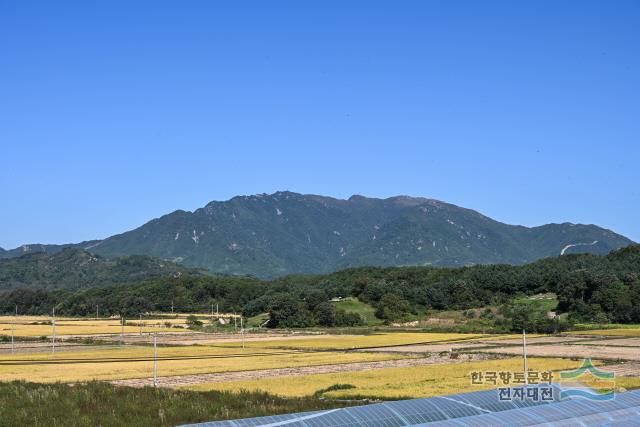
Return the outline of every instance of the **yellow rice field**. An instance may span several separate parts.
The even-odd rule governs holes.
[[[39,382],[72,382],[94,380],[109,380],[151,377],[153,363],[152,359],[153,351],[152,347],[141,347],[126,346],[87,351],[61,352],[54,355],[44,353],[0,355],[0,377],[3,381],[20,380]],[[280,351],[276,350],[258,350],[230,348],[219,348],[203,346],[158,347],[158,376],[167,376],[292,367],[387,360],[401,358],[394,355],[362,353],[313,352]],[[181,360],[161,360],[169,357],[181,357],[186,358]],[[122,361],[109,363],[107,359],[119,359]],[[144,359],[128,362],[127,358]],[[65,363],[43,363],[56,361]],[[40,362],[34,364],[27,362]]]
[[[55,332],[57,336],[74,335],[93,335],[116,334],[123,332],[127,334],[140,332],[140,326],[125,325],[124,329],[118,324],[85,324],[82,322],[71,322],[61,321],[56,323]],[[12,328],[15,328],[14,333],[16,337],[30,337],[51,336],[53,333],[52,325],[26,324],[18,324],[14,325],[8,324],[0,324],[0,335],[12,335]],[[171,328],[147,325],[143,327],[143,332],[151,333],[160,331],[164,333],[173,332],[188,332],[183,328]]]
[[[22,315],[18,316],[0,316],[0,323],[6,323],[10,324],[12,322],[24,323],[27,322],[46,322],[52,319],[50,316],[40,316],[42,315],[35,316],[25,315],[25,316]],[[73,318],[69,317],[56,317],[56,319],[61,321],[63,320],[67,321],[84,320],[86,319]],[[112,320],[110,319],[103,319],[106,320]]]
[[[320,335],[298,339],[259,341],[247,343],[247,346],[253,348],[284,348],[307,349],[347,349],[373,347],[392,346],[411,344],[442,342],[462,341],[480,338],[486,338],[490,335],[450,333],[439,333],[383,332],[369,335]],[[226,346],[235,347],[242,345],[238,343],[227,343]]]
[[[69,318],[56,318],[56,335],[60,336],[71,335],[97,335],[127,333],[140,333],[140,319],[125,319],[125,326],[123,331],[119,318],[95,319]],[[44,316],[1,316],[0,321],[0,335],[9,335],[13,334],[17,337],[31,337],[50,336],[54,333],[51,323],[52,318]],[[142,319],[143,332],[187,332],[184,318],[147,319]]]
[[[284,396],[310,396],[319,390],[338,384],[349,384],[356,387],[351,389],[330,391],[323,394],[327,398],[371,398],[388,399],[420,397],[427,397],[480,390],[499,387],[491,384],[475,385],[471,384],[471,371],[495,371],[522,372],[522,360],[518,358],[497,360],[472,362],[461,364],[430,365],[401,368],[391,368],[368,371],[347,372],[290,377],[278,377],[259,380],[236,382],[224,382],[212,384],[203,384],[185,387],[194,390],[260,390]],[[529,358],[529,369],[533,371],[556,371],[577,368],[581,362],[564,359],[540,358]]]

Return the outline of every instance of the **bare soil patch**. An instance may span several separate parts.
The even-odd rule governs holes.
[[[455,343],[435,344],[413,345],[406,345],[390,347],[380,347],[367,349],[361,351],[374,352],[405,353],[416,353],[420,354],[425,353],[431,353],[454,352],[458,350],[471,349],[487,346],[486,344],[474,342],[475,343]]]
[[[640,363],[629,362],[625,363],[603,366],[602,369],[606,371],[615,373],[616,377],[640,377]]]
[[[580,344],[591,345],[616,346],[631,347],[640,347],[640,338],[618,338],[614,339],[598,340],[590,341],[586,341]]]
[[[526,337],[527,344],[536,344],[559,343],[563,343],[577,341],[583,341],[589,338],[584,337],[570,336],[545,336],[543,337]],[[496,345],[522,345],[522,338],[516,338],[512,339],[505,339],[501,340],[497,339],[487,339],[479,340],[477,341],[485,344]]]

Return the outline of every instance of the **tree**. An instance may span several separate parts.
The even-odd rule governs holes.
[[[332,304],[328,302],[322,302],[315,307],[314,312],[314,318],[317,324],[321,326],[330,327],[334,325],[335,319],[335,312],[334,308]]]
[[[303,298],[307,305],[310,310],[314,310],[318,305],[327,301],[328,299],[327,294],[323,290],[315,289],[310,289],[303,294]]]
[[[480,303],[475,296],[471,285],[467,281],[463,280],[457,280],[452,286],[451,295],[455,296],[455,303],[453,304],[454,308],[461,309],[465,309],[478,306]]]
[[[378,318],[389,321],[402,321],[407,319],[411,311],[410,305],[408,301],[396,294],[392,293],[387,293],[380,299],[375,314]]]
[[[266,325],[271,328],[281,327],[286,328],[302,328],[311,326],[312,320],[311,314],[305,304],[289,295],[285,294],[278,294],[273,297],[269,307],[270,322]]]
[[[259,297],[248,302],[243,308],[242,313],[247,317],[252,317],[257,315],[263,313],[267,312],[272,301],[272,295],[264,295]]]
[[[342,309],[336,309],[334,313],[334,326],[345,327],[351,327],[360,326],[364,324],[362,317],[358,313],[352,312],[348,312]]]
[[[569,325],[566,321],[561,321],[559,317],[550,317],[545,309],[537,306],[526,301],[520,301],[516,300],[502,307],[502,312],[510,330],[514,332],[520,332],[524,330],[529,332],[548,333],[557,333],[567,329]]]

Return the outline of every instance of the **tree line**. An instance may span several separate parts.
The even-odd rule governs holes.
[[[544,259],[527,265],[481,265],[457,268],[417,267],[363,267],[346,269],[331,274],[306,276],[292,275],[268,281],[248,277],[168,276],[150,278],[134,283],[110,285],[76,291],[17,289],[0,294],[0,312],[11,315],[17,306],[21,314],[48,314],[54,306],[61,316],[93,316],[98,305],[102,314],[132,316],[147,312],[176,310],[186,312],[208,312],[216,303],[221,311],[243,313],[246,317],[269,312],[271,327],[348,326],[362,324],[359,316],[336,309],[328,302],[335,297],[354,297],[375,307],[377,317],[388,321],[401,320],[409,313],[418,313],[428,309],[443,310],[464,310],[487,306],[506,306],[505,312],[516,318],[524,309],[510,304],[514,297],[551,292],[557,294],[559,301],[558,311],[567,313],[573,321],[596,322],[640,323],[640,245],[634,245],[604,255],[576,254]]]

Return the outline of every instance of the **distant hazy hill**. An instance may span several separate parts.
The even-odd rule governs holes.
[[[108,259],[74,248],[66,248],[52,255],[43,252],[28,254],[13,258],[0,260],[0,291],[23,287],[27,288],[52,289],[76,289],[110,284],[135,282],[151,277],[187,274],[198,274],[198,271],[169,262],[146,256],[131,256]]]
[[[568,253],[586,252],[602,254],[634,243],[625,237],[593,225],[552,224],[531,228],[500,223],[477,212],[435,200],[403,196],[381,199],[353,196],[347,200],[285,192],[269,195],[239,196],[224,202],[212,202],[194,212],[177,211],[151,221],[136,229],[99,241],[85,242],[76,246],[106,257],[142,254],[170,260],[189,266],[208,268],[214,272],[233,274],[250,274],[262,277],[272,277],[292,273],[323,273],[347,267],[367,265],[386,266],[415,265],[456,266],[491,263],[523,264],[545,257]],[[57,251],[59,247],[42,245],[45,252]],[[30,252],[34,245],[12,250]]]
[[[6,250],[0,247],[0,259],[18,257],[26,254],[41,253],[54,254],[68,248],[84,248],[100,242],[100,240],[94,240],[90,241],[87,241],[75,244],[26,244],[14,249]]]

